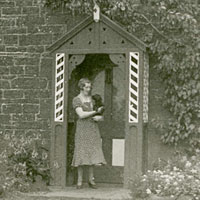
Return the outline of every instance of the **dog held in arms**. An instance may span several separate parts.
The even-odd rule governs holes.
[[[104,107],[103,100],[102,102],[102,97],[98,94],[94,94],[96,95],[92,95],[92,99],[94,100],[94,104],[93,109],[97,111],[99,107]],[[97,115],[102,115],[105,109],[103,108],[100,114],[99,112]]]

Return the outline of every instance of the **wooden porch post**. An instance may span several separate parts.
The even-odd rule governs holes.
[[[136,52],[128,52],[126,55],[126,113],[126,128],[125,151],[125,158],[124,181],[124,187],[129,188],[134,177],[143,173],[144,171],[144,159],[145,161],[144,152],[144,146],[143,123],[143,67],[143,61],[142,57],[143,53],[140,51]]]

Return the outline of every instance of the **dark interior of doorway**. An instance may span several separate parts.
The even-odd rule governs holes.
[[[79,94],[79,90],[77,86],[78,82],[81,78],[86,77],[93,81],[97,75],[98,74],[102,71],[104,70],[108,73],[105,73],[105,78],[108,83],[112,77],[112,68],[115,67],[115,66],[110,59],[108,54],[87,54],[85,57],[84,61],[73,70],[70,77],[69,78],[68,99],[68,124],[67,145],[67,184],[76,184],[77,174],[77,172],[75,168],[71,167],[72,157],[73,157],[74,145],[75,123],[75,115],[74,111],[72,107],[72,103],[73,97],[74,97]]]

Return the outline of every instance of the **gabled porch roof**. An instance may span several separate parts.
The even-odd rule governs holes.
[[[95,22],[93,19],[93,16],[89,16],[82,21],[72,29],[59,39],[50,46],[48,47],[48,51],[52,52],[56,50],[62,46],[64,44],[77,35],[81,33],[80,32],[93,23],[102,23],[104,24],[121,37],[125,39],[130,44],[132,44],[142,51],[146,51],[147,45],[139,39],[125,30],[120,26],[116,23],[107,17],[103,14],[100,15],[100,20],[99,22]]]

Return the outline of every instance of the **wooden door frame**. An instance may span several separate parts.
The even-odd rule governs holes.
[[[64,123],[68,121],[67,115],[68,109],[68,93],[69,87],[68,82],[69,78],[69,69],[68,65],[69,59],[69,55],[85,54],[125,54],[126,58],[125,69],[126,79],[125,83],[126,95],[126,99],[125,103],[126,107],[125,114],[125,149],[124,178],[124,182],[123,184],[125,188],[130,188],[130,179],[134,179],[134,174],[141,174],[144,170],[144,159],[145,159],[143,154],[144,150],[143,131],[143,88],[143,64],[144,66],[143,58],[144,52],[137,48],[127,48],[123,49],[74,49],[58,50],[54,52],[54,62],[57,53],[65,53],[65,59],[64,82],[64,122],[54,122],[54,107],[55,103],[53,99],[52,110],[52,123],[51,152],[51,166],[53,166],[55,146],[55,129],[56,125],[61,125],[62,132],[63,136],[62,146],[63,155],[61,155],[63,159],[63,164],[60,169],[62,174],[60,182],[58,185],[65,187],[67,182],[66,180],[67,174],[67,134],[66,133],[68,128],[66,123]],[[138,123],[129,123],[128,115],[129,111],[129,106],[128,108],[129,100],[129,52],[138,52],[140,61],[139,68],[139,77],[141,81],[139,83],[139,100],[140,98],[139,107],[139,118]],[[53,69],[52,90],[53,88],[53,98],[55,98],[55,90],[54,92],[55,84],[55,66]],[[136,146],[132,146],[133,142],[135,142]],[[135,127],[135,130],[132,128]]]

